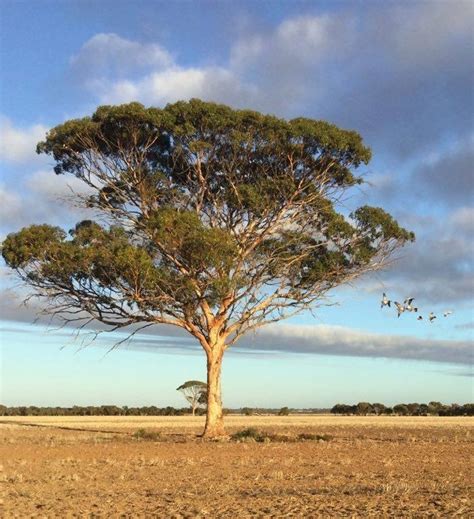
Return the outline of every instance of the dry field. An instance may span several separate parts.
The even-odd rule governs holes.
[[[227,428],[232,432],[248,427],[292,437],[304,432],[332,436],[328,441],[204,442],[196,436],[203,424],[203,418],[171,417],[2,417],[0,425],[0,481],[2,489],[1,517],[104,517],[214,518],[279,517],[474,517],[470,499],[472,495],[472,418],[334,417],[330,416],[246,417],[226,417]],[[161,433],[153,440],[138,438],[133,434],[140,428]]]

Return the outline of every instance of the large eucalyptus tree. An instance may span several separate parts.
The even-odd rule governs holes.
[[[323,303],[326,292],[363,274],[381,268],[396,248],[415,238],[382,209],[364,206],[347,215],[340,214],[340,201],[348,189],[363,182],[354,172],[362,164],[367,164],[372,154],[356,132],[343,130],[326,122],[302,118],[289,121],[256,112],[195,100],[149,109],[137,103],[99,107],[92,116],[68,121],[50,130],[44,142],[38,144],[37,152],[53,155],[56,174],[72,174],[89,186],[92,194],[78,197],[78,202],[97,212],[97,219],[79,222],[70,232],[47,225],[32,225],[8,236],[1,247],[4,260],[37,295],[48,300],[48,310],[74,324],[100,321],[112,329],[167,324],[183,328],[198,340],[207,357],[208,406],[204,435],[210,438],[224,434],[221,394],[221,368],[224,352],[247,332]]]

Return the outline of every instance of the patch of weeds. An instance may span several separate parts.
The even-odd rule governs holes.
[[[268,440],[266,441],[277,442],[290,443],[295,441],[295,437],[283,434],[268,434],[267,436]]]
[[[300,433],[297,438],[298,440],[309,441],[329,441],[333,438],[332,437],[331,435],[324,435],[309,433]]]
[[[248,428],[237,432],[231,435],[231,439],[235,441],[249,441],[264,442],[267,436],[266,434],[262,432],[255,428]]]
[[[141,440],[153,441],[157,441],[161,439],[161,435],[160,432],[147,431],[147,430],[142,428],[138,430],[132,435],[134,439]]]
[[[274,442],[281,442],[290,443],[300,441],[330,441],[333,436],[308,433],[301,433],[296,436],[283,434],[277,434],[267,433],[254,428],[247,428],[231,435],[231,440],[241,442],[257,442],[261,443]]]

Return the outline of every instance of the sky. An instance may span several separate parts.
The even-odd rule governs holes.
[[[474,204],[473,156],[474,152],[474,5],[470,0],[390,2],[362,1],[152,1],[146,0],[58,1],[3,0],[0,24],[0,239],[32,223],[51,223],[69,229],[86,215],[67,201],[71,192],[82,190],[79,181],[53,174],[51,158],[35,155],[35,147],[49,129],[66,120],[91,114],[98,105],[139,101],[150,107],[195,97],[290,118],[301,116],[327,120],[344,128],[358,130],[373,152],[373,160],[362,172],[366,182],[346,202],[350,209],[368,203],[386,208],[405,227],[416,232],[416,242],[404,248],[387,270],[332,292],[330,304],[245,337],[225,354],[223,378],[224,406],[327,407],[339,402],[377,401],[385,403],[438,401],[462,403],[472,401]],[[205,379],[205,357],[191,338],[177,329],[160,326],[109,352],[120,337],[103,334],[95,341],[35,318],[42,303],[21,304],[25,291],[1,262],[0,323],[1,369],[0,402],[9,405],[186,405],[175,388],[188,379]],[[379,309],[382,291],[398,301],[412,295],[425,319],[417,322],[414,313],[398,318],[394,309]],[[431,310],[438,316],[433,323],[425,321]]]

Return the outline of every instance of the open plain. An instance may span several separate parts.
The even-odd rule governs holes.
[[[168,518],[329,517],[472,517],[472,435],[474,419],[466,417],[346,417],[293,415],[286,417],[264,416],[227,416],[226,423],[229,434],[252,426],[262,431],[279,435],[276,440],[260,442],[250,439],[242,441],[204,442],[197,436],[203,425],[203,417],[2,417],[0,427],[2,517],[152,517]],[[325,438],[317,440],[295,440],[300,433],[313,433]]]

